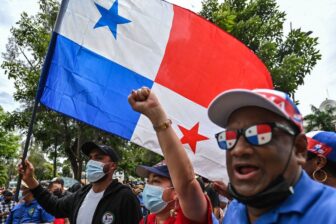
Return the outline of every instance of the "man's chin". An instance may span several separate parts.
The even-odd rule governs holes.
[[[106,180],[109,176],[108,174],[105,174],[102,178],[94,182],[91,183],[93,184],[97,184],[102,182]]]
[[[253,196],[260,192],[261,191],[259,187],[253,186],[248,186],[236,185],[238,186],[233,186],[236,192],[240,195],[247,197]]]

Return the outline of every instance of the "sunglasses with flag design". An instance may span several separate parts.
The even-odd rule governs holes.
[[[216,134],[215,136],[218,144],[221,149],[228,150],[233,149],[238,141],[238,140],[242,134],[246,141],[250,144],[256,146],[261,146],[267,144],[272,140],[274,127],[284,131],[289,134],[295,136],[296,132],[291,128],[285,125],[279,123],[273,122],[269,122],[267,123],[256,124],[246,128],[235,130],[230,130],[228,129]]]

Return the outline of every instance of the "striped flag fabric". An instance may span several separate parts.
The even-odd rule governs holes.
[[[162,155],[155,133],[149,120],[141,114],[133,111],[127,101],[128,94],[134,89],[146,86],[155,92],[173,122],[173,127],[184,145],[197,173],[210,179],[222,179],[226,176],[225,153],[218,149],[214,135],[221,129],[210,122],[207,116],[208,103],[219,93],[230,88],[273,88],[270,75],[263,63],[246,47],[236,39],[193,12],[160,0],[63,0],[61,8],[54,31],[41,77],[37,97],[40,102],[51,109],[93,126],[131,141]]]

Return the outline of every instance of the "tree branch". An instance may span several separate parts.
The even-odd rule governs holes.
[[[30,66],[31,66],[32,70],[37,71],[36,69],[36,65],[35,67],[30,60],[29,60],[27,56],[24,52],[20,47],[20,45],[18,48],[19,50],[25,58]]]

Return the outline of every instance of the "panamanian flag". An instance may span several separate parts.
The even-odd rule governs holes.
[[[127,97],[133,89],[146,86],[154,91],[173,122],[173,126],[192,162],[197,173],[210,179],[226,179],[225,153],[218,149],[214,134],[221,130],[207,118],[207,106],[218,93],[231,88],[272,88],[272,81],[267,70],[261,61],[247,48],[237,40],[214,25],[190,11],[160,0],[64,0],[56,23],[40,81],[37,99],[47,107],[98,128],[121,137],[158,153],[162,154],[155,133],[149,120],[141,114],[133,111],[127,101]]]

